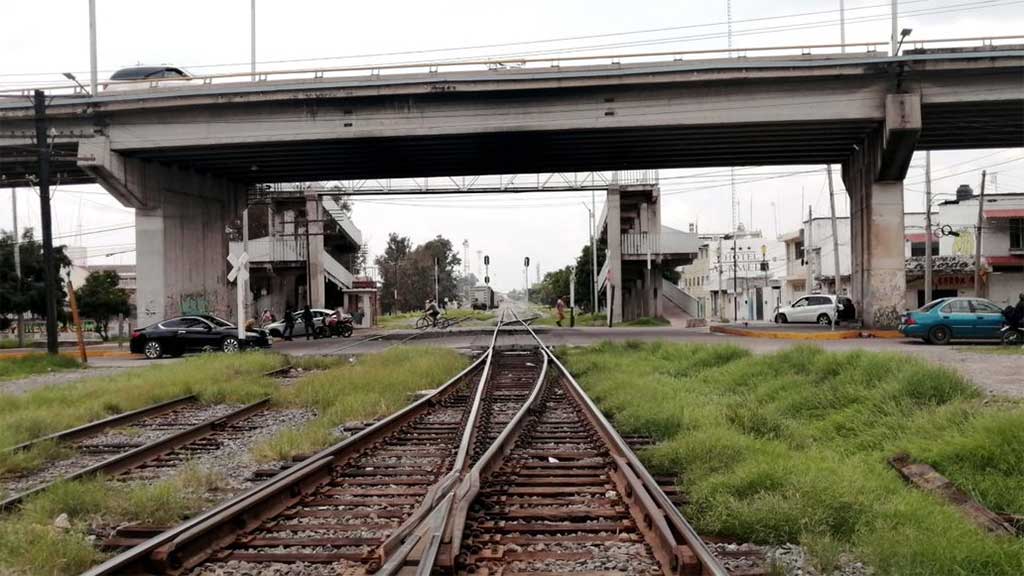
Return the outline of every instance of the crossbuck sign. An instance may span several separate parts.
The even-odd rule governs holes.
[[[245,340],[244,303],[246,286],[249,278],[248,264],[249,258],[247,252],[243,252],[237,257],[233,254],[229,254],[227,259],[232,266],[232,268],[227,277],[228,281],[236,283],[237,304],[236,302],[238,336],[239,340]]]

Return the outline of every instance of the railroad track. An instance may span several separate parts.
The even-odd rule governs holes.
[[[24,450],[43,441],[54,441],[66,444],[76,452],[75,470],[58,474],[28,475],[28,486],[0,501],[0,512],[7,512],[19,506],[26,498],[44,491],[57,482],[100,476],[116,477],[122,479],[150,478],[164,470],[177,467],[189,460],[220,449],[225,441],[241,437],[254,430],[245,422],[269,408],[269,398],[225,412],[211,414],[210,407],[201,406],[192,395],[139,410],[116,416],[15,447],[11,450]],[[152,441],[139,442],[129,438],[122,438],[112,442],[97,442],[95,437],[104,431],[130,424],[137,433],[159,436]]]
[[[262,485],[187,522],[143,542],[85,573],[89,575],[139,573],[164,574],[392,574],[469,573],[698,574],[725,576],[725,572],[626,445],[560,363],[513,311],[504,311],[486,352],[465,370],[429,396],[292,467]],[[509,348],[498,346],[505,330],[520,323],[537,345]]]

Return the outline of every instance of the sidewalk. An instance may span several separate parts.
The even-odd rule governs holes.
[[[709,328],[712,333],[716,333],[757,338],[821,341],[825,340],[837,340],[867,338],[904,339],[903,335],[894,330],[882,330],[851,328],[838,325],[834,330],[829,326],[820,326],[816,324],[778,324],[766,322],[740,322],[733,324],[712,324]]]
[[[117,343],[97,343],[85,345],[88,358],[133,358],[139,356],[130,353],[128,343],[122,343],[120,347]],[[46,353],[45,347],[26,347],[0,350],[0,360],[20,358],[28,355]],[[70,345],[62,342],[58,352],[62,355],[78,358],[79,352],[77,345]]]

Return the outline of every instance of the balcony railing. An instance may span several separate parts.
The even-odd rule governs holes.
[[[283,237],[270,236],[248,240],[248,254],[250,263],[297,262],[304,262],[307,255],[305,237]],[[230,252],[234,254],[240,253],[242,249],[242,241],[232,241],[229,247]]]
[[[659,254],[660,243],[660,239],[658,235],[650,234],[646,232],[640,233],[625,233],[621,235],[621,250],[623,255],[636,255]]]

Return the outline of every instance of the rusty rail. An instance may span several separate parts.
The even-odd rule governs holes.
[[[92,436],[107,429],[124,425],[151,416],[167,412],[181,406],[198,400],[196,395],[192,394],[155,404],[139,409],[111,416],[107,418],[89,423],[39,438],[5,449],[8,452],[17,452],[27,450],[37,445],[47,442],[68,442],[78,440]]]
[[[175,528],[154,537],[86,572],[91,576],[138,571],[173,573],[200,564],[229,546],[251,544],[253,540],[277,543],[275,539],[257,537],[239,541],[240,535],[255,531],[268,521],[297,506],[302,507],[304,498],[315,496],[323,486],[333,486],[334,470],[340,464],[366,456],[371,457],[387,448],[373,450],[388,439],[414,428],[420,436],[434,438],[452,434],[439,423],[431,433],[421,419],[446,401],[457,401],[459,392],[471,377],[484,371],[491,358],[494,344],[501,326],[500,321],[492,338],[492,347],[468,367],[428,396],[337,444],[325,449],[273,478],[266,483],[212,509]],[[312,561],[327,561],[338,559],[360,561],[371,570],[386,562],[390,553],[407,551],[414,541],[405,537],[441,502],[447,499],[457,477],[451,470],[425,489],[408,490],[410,503],[418,499],[419,503],[409,515],[391,516],[403,520],[385,541],[354,538],[346,540],[373,540],[371,545],[379,545],[379,553],[372,556],[342,553],[321,555]],[[401,500],[397,490],[381,490],[380,499]],[[456,461],[463,462],[469,446],[460,441]],[[263,553],[247,553],[243,551],[234,556],[244,559],[270,556]],[[347,480],[350,487],[332,490],[353,494],[351,484],[366,485],[358,479]],[[285,555],[291,558],[313,558],[309,553]],[[389,485],[389,481],[366,478],[367,482]],[[361,490],[359,494],[374,492],[373,488]],[[458,437],[465,438],[468,427]],[[416,480],[402,478],[412,485]]]
[[[57,482],[68,481],[103,475],[117,475],[141,466],[148,462],[222,430],[263,410],[269,405],[270,399],[265,398],[261,400],[238,409],[228,414],[211,419],[192,427],[165,437],[103,461],[53,481],[12,496],[0,502],[0,512],[6,512],[19,505],[27,498],[44,491]]]

